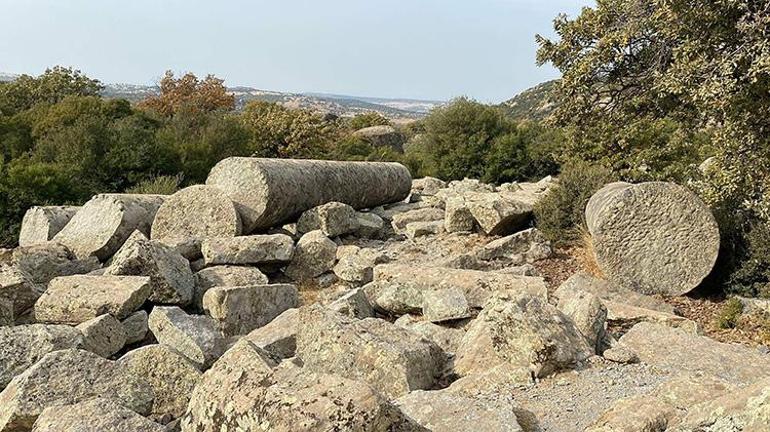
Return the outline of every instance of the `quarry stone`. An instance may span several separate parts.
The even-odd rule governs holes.
[[[21,315],[34,305],[42,293],[44,287],[36,286],[32,281],[32,277],[17,267],[9,264],[0,264],[0,298],[5,299],[7,304],[11,303],[14,317]]]
[[[428,290],[423,293],[422,313],[426,320],[433,322],[439,322],[451,320],[467,318],[471,316],[469,305],[462,290],[458,288],[446,288],[438,290]]]
[[[388,261],[387,256],[381,251],[370,248],[359,248],[354,246],[342,255],[338,250],[337,256],[339,260],[332,270],[341,279],[348,282],[364,284],[372,281],[373,277],[373,270],[376,265],[384,263]]]
[[[318,230],[328,237],[332,238],[351,233],[356,231],[359,227],[358,219],[356,210],[352,207],[346,204],[338,202],[330,202],[303,212],[297,223],[297,229],[298,233],[303,234]]]
[[[476,224],[476,221],[471,212],[465,200],[460,196],[454,196],[446,199],[445,203],[444,224],[445,230],[450,233],[459,232],[468,232],[473,231]]]
[[[126,335],[126,345],[137,343],[143,341],[146,337],[149,330],[148,323],[148,315],[146,311],[140,310],[130,315],[121,322]]]
[[[36,243],[14,249],[11,262],[14,266],[28,275],[32,283],[45,286],[55,277],[89,273],[102,267],[97,258],[91,257],[82,260],[77,258],[67,247],[57,242],[50,241]]]
[[[605,323],[607,319],[607,308],[596,295],[583,291],[579,291],[574,293],[560,297],[557,307],[560,311],[574,322],[580,332],[585,338],[589,346],[598,351],[605,335]]]
[[[83,349],[87,350],[105,358],[109,358],[122,349],[125,344],[127,339],[125,329],[121,323],[111,315],[106,314],[81,323],[76,327],[83,335]]]
[[[216,321],[206,316],[189,315],[176,306],[162,307],[158,306],[153,309],[149,316],[148,325],[158,342],[176,350],[193,362],[197,367],[203,369],[208,367],[225,352],[226,341],[219,331]]]
[[[165,432],[166,430],[162,425],[147,419],[111,399],[99,397],[70,405],[48,407],[41,413],[34,425],[32,432],[63,432],[86,431],[113,432]]]
[[[425,208],[421,208],[397,214],[392,217],[392,227],[398,232],[403,232],[406,228],[408,224],[416,222],[425,222],[442,221],[444,217],[444,213],[441,209],[430,207]]]
[[[241,222],[235,204],[226,194],[218,188],[204,185],[195,185],[183,189],[168,197],[158,210],[152,225],[151,239],[168,243],[175,244],[185,239],[203,239],[215,237],[234,237],[242,234]]]
[[[272,284],[268,285],[243,286],[235,287],[215,287],[208,290],[203,299],[203,307],[207,314],[215,320],[220,330],[227,336],[244,335],[259,327],[263,326],[288,309],[297,307],[299,301],[298,292],[296,286],[288,284]]]
[[[405,229],[405,233],[407,237],[413,240],[416,238],[431,235],[436,235],[444,232],[444,220],[439,221],[423,222],[413,222],[406,225]]]
[[[29,208],[23,217],[19,237],[19,246],[27,246],[52,240],[55,235],[62,230],[77,212],[80,207],[74,206],[37,206]]]
[[[525,225],[532,213],[532,206],[517,200],[506,199],[503,195],[496,193],[483,193],[479,194],[466,194],[467,205],[471,214],[476,221],[483,232],[489,235],[504,235],[513,233]]]
[[[296,351],[296,336],[300,324],[299,319],[299,309],[293,308],[285,311],[267,324],[254,330],[244,337],[244,339],[271,354],[274,358],[281,359],[289,358],[294,356]]]
[[[202,242],[202,252],[207,266],[218,265],[249,265],[283,263],[291,261],[294,250],[294,242],[291,237],[281,234],[273,235],[257,235],[228,238],[217,238],[207,239]]]
[[[302,236],[297,243],[291,262],[286,268],[284,273],[294,280],[299,281],[310,279],[320,275],[331,269],[334,265],[336,261],[337,244],[330,239],[320,230],[315,230],[307,233]]]

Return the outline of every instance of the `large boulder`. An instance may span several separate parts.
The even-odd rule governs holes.
[[[128,352],[117,363],[136,376],[144,378],[152,389],[155,397],[151,413],[154,418],[160,419],[167,415],[173,418],[179,418],[185,413],[191,394],[201,378],[202,373],[191,361],[173,349],[164,345],[150,345]]]
[[[359,138],[374,147],[388,147],[398,152],[403,152],[403,146],[406,140],[404,136],[395,128],[389,125],[380,125],[363,128],[358,130],[353,133],[354,137]]]
[[[71,326],[61,325],[30,324],[11,327],[0,327],[0,389],[4,388],[13,378],[26,370],[47,354],[54,351],[71,348],[82,348],[83,338],[81,332]]]
[[[80,207],[74,206],[36,206],[28,209],[23,218],[19,236],[19,246],[26,246],[49,241],[59,232],[61,231],[77,212]]]
[[[337,246],[335,242],[330,239],[320,230],[315,230],[304,234],[299,240],[296,246],[291,262],[286,268],[284,273],[295,281],[303,281],[320,275],[329,270],[334,266],[336,259]]]
[[[532,206],[523,202],[510,198],[503,194],[497,193],[471,193],[465,195],[468,208],[474,218],[483,232],[489,235],[507,235],[515,232],[524,226],[532,214]]]
[[[325,235],[332,238],[354,232],[359,228],[358,216],[356,211],[349,205],[338,202],[330,202],[308,210],[303,213],[297,222],[297,233],[304,234],[312,231],[319,230]]]
[[[226,347],[226,341],[218,329],[216,321],[206,316],[189,315],[177,307],[155,307],[149,317],[149,327],[158,342],[176,350],[193,362],[199,369],[207,368],[222,355]]]
[[[283,234],[276,234],[272,235],[257,235],[228,238],[217,238],[207,239],[202,242],[202,253],[207,266],[218,265],[248,265],[286,263],[291,260],[294,250],[294,243],[291,237]]]
[[[244,286],[263,285],[269,282],[268,277],[255,267],[235,266],[214,266],[203,269],[194,274],[195,283],[192,307],[197,311],[203,311],[202,301],[206,291],[214,287],[235,286]]]
[[[121,432],[165,432],[166,428],[162,425],[147,419],[111,399],[99,397],[70,405],[48,407],[41,413],[34,425],[32,432],[74,432],[78,431]]]
[[[227,336],[244,335],[259,327],[263,326],[288,309],[298,307],[299,298],[296,286],[289,284],[272,284],[265,285],[230,287],[217,287],[209,289],[203,297],[203,307],[207,314],[215,320],[220,330]]]
[[[593,350],[571,320],[541,298],[518,295],[513,293],[501,292],[490,299],[479,316],[472,322],[459,347],[455,361],[455,372],[462,376],[478,373],[504,363],[517,367],[529,368],[534,376],[542,377],[557,371],[576,367],[593,354]]]
[[[83,348],[102,357],[109,358],[123,348],[127,339],[125,329],[120,321],[108,314],[105,314],[84,322],[75,327],[83,334],[84,341]]]
[[[106,313],[110,314],[120,320],[127,318],[130,314],[139,309],[151,293],[150,278],[138,276],[78,276],[57,277],[51,281],[47,290],[37,301],[34,308],[35,318],[38,322],[67,324],[76,325]]]
[[[242,231],[241,222],[235,204],[224,192],[217,188],[203,185],[195,185],[183,189],[168,197],[158,210],[153,223],[151,235],[153,240],[159,240],[168,244],[176,244],[187,239],[202,239],[216,237],[232,237],[240,235]]]
[[[148,236],[156,213],[166,196],[155,195],[102,194],[94,197],[83,206],[60,232],[54,236],[55,240],[69,247],[77,257],[82,259],[91,256],[96,256],[100,261],[105,261],[116,252],[134,231],[138,230]]]
[[[113,399],[121,405],[143,415],[150,413],[153,401],[153,394],[146,382],[135,376],[113,362],[86,351],[74,349],[66,349],[49,353],[34,365],[13,379],[0,395],[0,432],[15,432],[30,431],[37,418],[45,408],[73,404],[97,397]]]
[[[193,300],[194,282],[193,275],[188,261],[174,249],[156,241],[151,241],[138,231],[131,236],[114,256],[110,265],[105,271],[105,275],[132,276],[149,276],[152,292],[149,297],[150,301],[157,304],[170,304],[187,305]]]
[[[12,257],[12,264],[29,276],[32,283],[46,286],[54,277],[89,273],[100,268],[101,264],[94,256],[82,260],[77,258],[65,245],[51,241],[36,243],[14,249]]]
[[[611,183],[600,190],[590,199],[586,208],[586,221],[592,240],[597,262],[610,280],[624,287],[646,294],[683,295],[699,285],[711,271],[716,261],[719,250],[720,236],[716,221],[710,210],[694,193],[679,185],[662,182],[650,182],[634,185],[623,183]]]
[[[294,308],[286,310],[266,325],[256,329],[251,332],[243,338],[261,349],[265,350],[273,357],[277,359],[286,359],[294,356],[296,352],[296,336],[301,324],[299,321],[299,309]]]

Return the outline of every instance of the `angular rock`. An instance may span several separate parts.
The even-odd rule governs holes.
[[[374,311],[364,291],[360,288],[357,288],[350,291],[327,306],[332,310],[339,313],[353,318],[362,319],[372,317],[374,316]]]
[[[23,218],[19,236],[19,245],[23,247],[39,243],[50,241],[57,233],[61,231],[77,212],[80,207],[74,206],[36,206],[30,208],[25,214]]]
[[[329,270],[333,267],[336,261],[337,244],[332,241],[320,230],[315,230],[304,234],[297,243],[291,262],[286,268],[284,273],[295,281],[307,280],[320,275]]]
[[[494,192],[494,187],[488,184],[482,183],[479,180],[475,179],[464,178],[463,180],[456,180],[449,182],[448,187],[451,191],[456,193],[469,192]]]
[[[281,359],[286,359],[294,356],[296,352],[296,336],[300,325],[299,318],[299,309],[290,309],[285,311],[267,324],[251,332],[243,338],[261,349],[271,354],[274,358]]]
[[[0,413],[0,431],[6,432],[29,431],[45,408],[73,404],[97,397],[113,399],[119,404],[140,414],[148,414],[153,404],[153,394],[147,383],[112,362],[87,351],[72,349],[66,349],[49,353],[34,365],[13,379],[0,395],[0,406],[4,408]]]
[[[535,261],[549,257],[552,253],[549,242],[545,239],[540,231],[535,228],[532,228],[498,239],[491,241],[476,252],[477,257],[487,261],[504,259],[510,261],[514,264],[518,264],[531,263]]]
[[[173,418],[180,418],[185,412],[191,395],[195,387],[201,379],[202,373],[192,362],[172,348],[162,345],[150,345],[128,352],[117,363],[136,376],[144,378],[150,386],[155,396],[151,414],[155,418],[160,419],[167,415]]]
[[[615,303],[621,303],[641,308],[653,310],[670,314],[674,314],[674,308],[663,300],[619,287],[605,280],[599,279],[585,272],[580,272],[573,275],[560,285],[553,295],[557,300],[571,292],[573,293],[579,291],[589,292],[596,295],[604,301],[611,301]]]
[[[439,221],[425,222],[413,222],[406,225],[405,232],[408,238],[413,239],[424,236],[441,234],[444,230],[444,220]]]
[[[41,413],[34,425],[32,432],[64,432],[87,431],[112,432],[163,432],[167,430],[161,425],[145,418],[133,411],[122,406],[113,400],[99,397],[70,405],[48,407]]]
[[[411,176],[407,168],[397,163],[371,162],[349,162],[231,157],[220,161],[211,171],[206,183],[224,190],[236,203],[244,225],[244,232],[251,232],[258,228],[270,228],[297,217],[304,211],[333,201],[345,203],[356,209],[371,208],[384,204],[401,201],[409,195],[411,184]]]
[[[193,299],[194,283],[193,275],[188,261],[172,248],[156,241],[151,241],[138,231],[131,236],[114,256],[110,266],[105,270],[105,275],[128,276],[149,276],[152,292],[149,297],[150,301],[157,304],[170,304],[185,305],[190,303]]]
[[[404,414],[413,419],[418,423],[432,431],[453,432],[465,432],[469,431],[484,432],[496,432],[500,431],[513,432],[523,430],[519,424],[515,412],[515,407],[512,402],[503,398],[496,400],[485,400],[473,398],[445,390],[435,391],[427,391],[417,390],[396,400],[395,403]]]
[[[560,311],[574,322],[580,332],[585,338],[589,346],[598,352],[605,334],[605,324],[607,317],[607,308],[596,295],[581,290],[570,295],[566,295],[561,297],[557,306]]]
[[[13,305],[13,317],[19,316],[33,306],[42,293],[44,287],[39,287],[32,283],[32,277],[15,266],[4,264],[0,264],[0,297]]]
[[[463,292],[458,288],[448,288],[432,291],[425,291],[423,294],[422,313],[426,320],[433,322],[439,322],[467,318],[471,316],[470,308]]]
[[[472,322],[459,347],[455,361],[455,372],[462,376],[483,371],[505,362],[513,366],[529,368],[535,376],[542,377],[560,370],[573,368],[580,364],[593,354],[593,349],[588,344],[570,319],[540,298],[513,295],[503,292],[495,295],[487,304],[477,319]]]
[[[433,342],[437,345],[446,353],[454,353],[457,349],[463,336],[466,332],[462,327],[458,328],[450,327],[433,323],[429,321],[422,320],[416,316],[407,314],[402,316],[395,321],[394,324],[410,330]]]
[[[193,308],[199,311],[203,311],[203,307],[202,302],[205,292],[211,288],[221,286],[242,286],[263,285],[269,282],[268,277],[255,267],[233,266],[213,266],[198,271],[194,276],[195,282]]]
[[[314,305],[300,310],[299,319],[303,324],[297,336],[297,354],[304,362],[304,367],[315,372],[334,373],[366,382],[380,392],[391,398],[400,396],[413,390],[428,388],[433,385],[444,360],[442,352],[436,345],[405,329],[376,318],[353,320],[320,306]]]
[[[14,307],[13,302],[11,299],[0,297],[0,326],[10,326],[14,325]]]
[[[592,240],[597,262],[610,280],[623,287],[646,294],[682,295],[694,289],[711,271],[716,261],[720,244],[720,236],[716,221],[708,207],[694,193],[679,185],[663,182],[650,182],[634,185],[623,183],[611,183],[600,190],[590,199],[586,208],[586,221]]]
[[[217,328],[216,321],[205,316],[188,315],[177,307],[155,307],[149,315],[149,327],[158,342],[176,350],[193,362],[199,368],[204,369],[208,367],[222,355],[226,347],[226,341]]]
[[[694,335],[700,334],[701,330],[699,326],[696,322],[680,316],[668,313],[633,306],[623,303],[606,300],[602,303],[604,303],[607,309],[607,320],[612,326],[616,327],[627,328],[637,323],[646,322],[661,324],[671,327],[682,329]]]
[[[468,302],[471,307],[482,307],[493,293],[499,291],[511,291],[529,294],[546,298],[547,292],[544,280],[539,277],[530,277],[479,271],[438,267],[431,267],[413,266],[401,264],[381,264],[374,269],[374,281],[398,286],[419,291],[436,290],[447,288],[458,288],[462,290]]]
[[[298,233],[303,234],[318,230],[328,237],[336,237],[356,231],[359,227],[357,215],[356,211],[349,205],[338,202],[330,202],[306,211],[302,214],[297,223],[297,229]]]
[[[13,253],[12,264],[29,276],[33,284],[47,285],[54,277],[88,273],[101,267],[99,261],[94,257],[82,260],[76,258],[74,254],[65,246],[56,242],[40,242],[32,245],[16,248]]]
[[[399,316],[401,315],[421,312],[424,303],[423,298],[423,293],[428,291],[420,290],[410,285],[403,286],[395,283],[372,282],[363,287],[368,298],[372,299],[372,304],[375,308],[388,314]]]
[[[436,208],[429,207],[427,208],[423,208],[412,210],[394,215],[392,219],[392,227],[398,232],[403,232],[408,224],[416,222],[424,222],[441,221],[444,217],[444,211]]]
[[[54,240],[64,244],[80,259],[84,259],[90,256],[95,256],[101,261],[105,261],[117,251],[131,234],[137,230],[148,236],[156,213],[166,196],[155,195],[102,194],[94,197],[83,206],[60,232],[54,236]]]
[[[294,242],[290,236],[279,234],[274,235],[258,235],[229,238],[219,238],[207,239],[202,242],[202,252],[207,266],[227,264],[236,265],[247,265],[283,263],[291,261],[294,249]]]
[[[770,379],[764,379],[741,389],[725,392],[717,397],[690,407],[686,415],[676,427],[672,428],[673,432],[708,431],[727,431],[760,432],[765,431],[770,423]]]
[[[126,342],[126,334],[125,329],[119,321],[109,314],[105,314],[82,323],[76,327],[83,335],[84,341],[83,348],[102,357],[108,358],[122,349]]]
[[[299,302],[298,290],[295,285],[285,284],[264,285],[233,287],[217,287],[209,289],[204,296],[203,305],[205,312],[215,320],[220,330],[227,336],[244,335],[266,324],[286,310],[297,307]]]
[[[152,225],[152,239],[161,241],[168,244],[175,244],[186,239],[200,239],[224,237],[234,237],[242,234],[241,221],[234,202],[222,191],[215,187],[200,185],[195,185],[183,189],[168,197],[158,210]]]
[[[365,212],[356,212],[356,218],[358,222],[358,229],[353,234],[358,237],[363,238],[379,238],[382,234],[385,224],[382,218],[375,213]]]
[[[79,330],[69,326],[57,325],[30,324],[11,327],[0,327],[0,389],[4,388],[15,376],[20,374],[30,367],[47,354],[54,351],[71,348],[81,348],[83,343],[83,337]]]
[[[441,189],[446,188],[447,184],[443,181],[439,179],[432,177],[423,177],[425,178],[415,179],[412,182],[412,191],[418,191],[421,195],[430,196],[434,195]]]
[[[446,231],[451,233],[458,232],[468,232],[473,231],[476,224],[476,221],[471,212],[465,200],[460,196],[453,196],[446,199],[445,203],[444,226]]]
[[[139,309],[151,293],[150,278],[138,276],[78,276],[57,277],[51,281],[47,290],[34,305],[35,318],[38,322],[67,324],[76,325],[101,315],[107,313],[120,320],[125,318],[135,311]]]
[[[373,275],[373,270],[376,265],[384,263],[388,261],[387,256],[382,252],[375,249],[354,247],[350,252],[343,255],[337,254],[339,260],[333,269],[334,273],[341,279],[350,282],[364,284],[372,281]]]
[[[126,336],[126,345],[128,345],[140,342],[144,340],[149,330],[148,323],[148,315],[146,311],[140,310],[130,315],[125,319],[121,323],[124,329]]]
[[[613,347],[606,350],[601,355],[606,359],[613,362],[623,364],[630,364],[637,363],[639,360],[638,356],[631,350],[625,347],[618,345]]]
[[[494,193],[487,193],[483,194],[476,194],[466,195],[467,205],[472,215],[483,232],[489,235],[504,235],[512,233],[523,227],[532,214],[532,206],[519,201],[508,199],[502,194]]]

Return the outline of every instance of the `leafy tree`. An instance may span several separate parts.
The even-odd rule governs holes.
[[[347,126],[354,131],[369,127],[376,126],[389,125],[391,124],[390,120],[385,117],[381,114],[377,112],[366,112],[368,113],[358,114],[347,120]]]
[[[165,117],[171,117],[181,111],[190,111],[207,113],[221,110],[228,111],[235,109],[235,100],[224,85],[224,81],[212,75],[208,75],[202,80],[190,72],[179,78],[175,78],[173,72],[167,70],[159,85],[161,94],[149,97],[138,104],[140,108],[151,110]]]
[[[0,115],[9,116],[31,108],[37,104],[54,104],[69,96],[75,95],[80,96],[98,96],[103,87],[99,81],[87,77],[78,70],[56,66],[47,70],[38,77],[23,75],[11,82],[0,85]]]

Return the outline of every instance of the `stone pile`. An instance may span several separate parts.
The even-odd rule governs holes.
[[[738,430],[761,431],[770,408],[770,358],[750,349],[721,344],[698,335],[698,328],[654,296],[641,259],[633,272],[605,280],[577,273],[554,291],[537,272],[537,264],[554,252],[531,222],[532,207],[558,182],[554,180],[493,186],[469,179],[447,183],[434,178],[414,179],[398,164],[230,158],[214,167],[206,185],[192,186],[171,196],[99,195],[81,207],[35,207],[24,218],[21,246],[0,261],[0,432],[117,431],[514,431],[557,431],[704,430],[723,424]],[[634,376],[643,365],[656,373],[639,379],[651,384],[632,398],[604,394],[603,407],[574,418],[575,410],[554,417],[548,398],[527,396],[533,392],[559,396],[565,377],[579,377],[589,391],[600,386],[595,377],[619,367],[623,375]],[[632,245],[637,254],[690,251],[686,227],[676,225],[698,217],[708,222],[697,202],[662,198],[663,212],[645,208],[646,221],[625,224],[632,233],[647,226],[659,236]],[[632,213],[606,211],[612,206],[633,208],[644,198],[654,207],[669,190],[658,185],[640,198],[605,198],[589,206],[597,249],[611,255],[623,224],[611,217],[629,218]],[[662,274],[669,294],[695,283],[710,254],[673,260],[678,266],[694,263],[687,274],[669,265]],[[691,239],[711,239],[708,226],[692,228]],[[666,228],[674,232],[667,251],[659,249]],[[668,283],[679,275],[687,280],[678,285]]]

